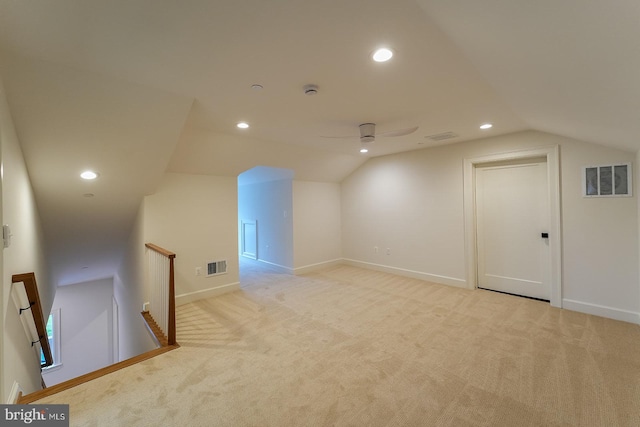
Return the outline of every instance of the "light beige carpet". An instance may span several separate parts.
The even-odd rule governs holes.
[[[36,403],[70,403],[72,426],[493,426],[640,426],[640,326],[549,307],[547,303],[489,292],[464,290],[347,266],[342,266],[299,277],[248,270],[242,276],[242,291],[178,307],[178,338],[181,348]]]

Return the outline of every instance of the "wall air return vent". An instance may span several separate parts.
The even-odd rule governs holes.
[[[631,163],[625,164],[618,164],[599,166],[591,166],[583,167],[582,178],[583,197],[627,197],[632,196],[632,180]]]
[[[432,141],[437,142],[438,142],[450,139],[457,138],[459,135],[453,132],[443,132],[445,133],[441,133],[427,136],[425,138]]]
[[[225,260],[221,260],[217,261],[211,261],[207,263],[207,277],[223,274],[227,273],[227,261]]]

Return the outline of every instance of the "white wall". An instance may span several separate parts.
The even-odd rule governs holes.
[[[292,179],[284,179],[238,186],[238,207],[240,220],[257,220],[257,255],[258,259],[284,268],[288,271],[293,271],[293,232]]]
[[[295,273],[300,273],[332,262],[339,261],[342,256],[341,251],[341,217],[340,184],[303,181],[293,181],[293,240]]]
[[[2,192],[3,187],[2,168],[3,170],[2,154],[5,137],[3,131],[9,119],[8,114],[8,110],[1,80],[0,81],[0,100],[2,107],[0,107],[0,227],[3,223],[3,201]],[[0,246],[2,255],[0,255],[0,330],[3,336],[6,334],[4,321],[6,305],[5,294],[5,278],[3,270],[4,246]],[[4,363],[5,356],[3,349],[5,345],[2,337],[2,343],[0,346],[0,403],[4,404],[8,400],[5,396]]]
[[[144,219],[144,205],[142,202],[132,228],[123,259],[116,275],[113,280],[113,292],[118,305],[118,338],[119,360],[125,360],[155,348],[156,346],[146,327],[141,314],[144,302],[148,300],[144,277],[145,260]]]
[[[2,250],[2,302],[0,314],[2,318],[2,383],[0,389],[0,397],[4,404],[15,381],[20,385],[24,393],[29,393],[40,389],[39,355],[32,350],[10,296],[11,276],[15,274],[35,272],[42,306],[45,317],[49,314],[55,293],[55,285],[51,280],[45,259],[44,238],[36,205],[27,170],[8,107],[4,90],[0,81],[0,142],[2,166],[2,222],[11,226],[13,236],[11,247]]]
[[[636,220],[638,221],[638,257],[637,261],[638,271],[638,275],[640,278],[640,197],[636,197],[638,209],[638,216]],[[633,173],[635,174],[633,182],[634,188],[634,195],[640,190],[640,170],[637,170]],[[633,165],[637,168],[640,168],[640,151],[636,151],[636,161]],[[640,305],[640,296],[638,296],[638,305]]]
[[[544,133],[532,131],[374,158],[370,160],[342,182],[342,200],[343,256],[360,264],[448,284],[465,284],[464,220],[463,215],[463,159],[542,146],[560,145],[563,240],[563,304],[577,310],[640,322],[640,292],[638,265],[638,203],[635,196],[628,198],[582,198],[581,193],[581,174],[583,166],[616,162],[634,162],[635,154]]]
[[[377,266],[394,267],[396,273],[420,273],[424,279],[450,284],[465,281],[464,260],[464,224],[462,187],[463,183],[462,162],[464,154],[457,145],[373,158],[342,182],[341,202],[342,206],[343,254],[345,258]]]
[[[638,275],[638,212],[637,192],[640,188],[634,188],[634,198],[582,198],[581,167],[589,165],[634,162],[636,154],[604,148],[598,145],[578,143],[566,143],[561,146],[562,176],[563,256],[563,292],[564,306],[583,311],[591,309],[598,315],[598,306],[634,313],[640,313],[640,289]],[[633,173],[640,173],[639,165],[635,165]]]
[[[638,220],[638,230],[639,234],[638,239],[638,255],[637,264],[639,275],[640,277],[640,197],[636,196],[638,213],[637,222]],[[633,181],[634,189],[634,195],[640,190],[640,170],[634,170],[635,178]],[[636,169],[640,168],[640,150],[636,154],[636,160],[634,164]],[[638,303],[640,306],[640,295]]]
[[[112,314],[113,280],[108,279],[58,287],[52,310],[60,309],[60,324],[61,366],[43,371],[43,377],[48,387],[59,383],[102,368],[113,363],[112,350],[113,345]]]
[[[163,178],[155,194],[145,197],[144,208],[144,237],[146,242],[153,243],[176,253],[175,266],[176,290],[177,304],[239,288],[237,223],[238,218],[237,182],[235,177],[219,177],[215,176],[166,173]],[[210,261],[227,259],[227,274],[206,277],[206,263]],[[203,275],[197,277],[195,273],[196,267],[202,268]]]

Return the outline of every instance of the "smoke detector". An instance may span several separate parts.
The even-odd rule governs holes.
[[[318,93],[318,85],[308,84],[304,86],[303,89],[305,95],[314,95]]]

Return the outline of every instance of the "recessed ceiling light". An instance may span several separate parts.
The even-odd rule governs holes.
[[[263,86],[259,84],[254,84],[250,87],[254,90],[258,91],[263,89]]]
[[[372,58],[374,61],[379,62],[385,62],[389,60],[393,57],[393,53],[390,49],[386,48],[379,48],[373,53]]]
[[[368,153],[368,149],[366,148],[361,148],[360,151],[360,153]]]
[[[238,124],[237,122],[237,127],[241,129],[245,129],[249,128],[249,124],[245,122],[239,122]]]
[[[88,170],[83,172],[80,175],[81,178],[87,180],[92,180],[97,178],[98,176],[98,174],[92,171]]]
[[[493,125],[490,123],[485,123],[480,126],[480,129],[484,130],[492,128]]]

